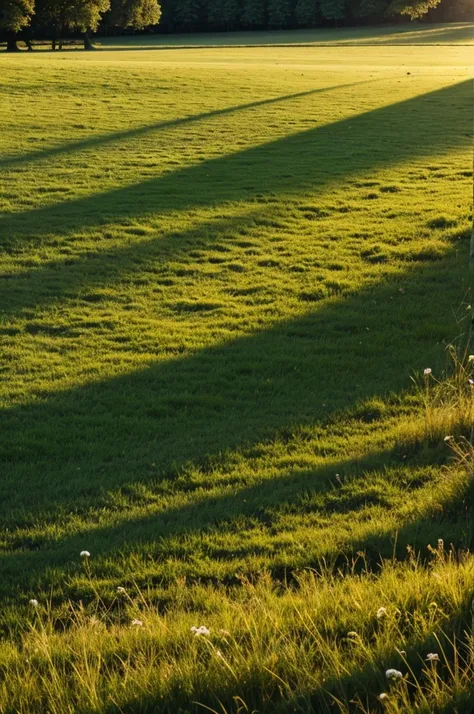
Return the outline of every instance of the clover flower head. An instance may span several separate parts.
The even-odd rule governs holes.
[[[38,600],[33,598],[29,600],[29,604],[33,607],[37,608],[39,605],[39,604]]]
[[[381,701],[387,700],[389,697],[387,693],[383,692],[377,696],[377,698],[380,702]]]
[[[391,668],[386,670],[385,675],[388,680],[398,680],[403,678],[403,673],[398,670]]]
[[[90,557],[90,552],[86,550],[84,550],[80,552],[80,557],[84,559],[86,559]]]
[[[425,367],[423,374],[425,375],[423,376],[428,376],[432,374],[432,369],[428,367],[426,369]]]
[[[439,660],[439,654],[437,653],[428,653],[426,657],[426,660],[430,662],[438,662]]]
[[[468,361],[469,363],[474,362],[474,354],[468,356]]]
[[[139,627],[143,626],[143,622],[139,619],[135,618],[131,621],[131,625],[135,627]]]
[[[444,437],[444,442],[448,442],[452,440],[453,438],[453,436],[452,435],[448,435]]]

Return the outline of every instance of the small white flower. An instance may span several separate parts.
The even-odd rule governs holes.
[[[378,610],[376,615],[378,619],[381,619],[387,615],[387,611],[385,607],[380,607]]]
[[[143,626],[143,622],[139,619],[136,619],[136,618],[132,620],[131,623],[132,626],[139,627]]]
[[[426,655],[426,660],[431,662],[435,662],[439,661],[439,657],[438,653],[430,653]]]
[[[448,435],[444,437],[444,442],[452,441],[453,437],[452,435]]]
[[[29,602],[30,605],[36,608],[37,607],[39,606],[39,603],[37,599],[30,599]]]
[[[439,538],[437,542],[438,546],[438,549],[442,550],[443,548],[444,550],[444,540],[441,538]]]
[[[116,592],[119,594],[126,594],[126,589],[124,587],[120,586],[118,586]]]
[[[469,377],[468,382],[472,387],[474,384],[474,380],[470,378]]]
[[[474,353],[473,355],[469,355],[468,357],[468,361],[469,363],[474,362]]]
[[[191,627],[191,632],[193,632],[195,636],[199,636],[203,635],[206,636],[210,635],[210,630],[206,627],[202,625],[199,628],[195,626]]]
[[[390,680],[398,680],[402,678],[403,678],[403,674],[399,670],[393,669],[387,669],[385,673],[386,678]]]
[[[383,692],[377,696],[377,698],[379,701],[383,701],[389,698],[388,694],[384,692]]]
[[[425,368],[423,373],[426,377],[427,376],[432,374],[432,369],[428,367],[429,368]]]
[[[90,556],[90,552],[86,550],[84,550],[80,552],[80,557],[83,558],[89,558]]]

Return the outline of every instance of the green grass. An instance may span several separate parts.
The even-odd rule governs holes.
[[[97,43],[98,48],[121,49],[146,49],[175,47],[179,49],[195,47],[215,47],[288,45],[339,46],[390,45],[404,45],[409,46],[429,44],[444,45],[474,45],[474,24],[466,22],[444,24],[422,23],[418,22],[386,26],[331,29],[309,29],[285,31],[249,32],[234,32],[151,36],[147,35],[123,38],[98,38]]]
[[[430,376],[428,396],[409,379],[429,366],[438,380],[444,372],[447,345],[466,329],[471,284],[467,268],[472,195],[470,51],[464,46],[265,47],[145,51],[137,40],[126,53],[121,46],[89,54],[45,52],[2,57],[0,160],[1,411],[0,548],[0,713],[195,712],[199,701],[219,711],[238,712],[238,696],[252,712],[377,711],[384,666],[401,666],[397,648],[408,652],[407,683],[390,700],[393,712],[469,712],[468,614],[474,582],[471,557],[461,552],[472,544],[470,457],[453,456],[444,435],[470,436],[472,389],[458,405]],[[442,679],[422,673],[421,660],[437,643],[443,641]],[[377,630],[377,607],[394,605],[390,629]],[[188,629],[203,623],[211,628],[211,638],[194,639]],[[364,647],[356,650],[346,637],[351,629],[362,635]],[[429,554],[441,536],[454,549]],[[78,553],[86,548],[93,555],[83,570]],[[454,392],[464,394],[471,362]],[[229,647],[227,667],[213,651]],[[224,643],[213,639],[220,628],[231,632]],[[32,596],[41,602],[36,616],[27,602]],[[421,555],[406,559],[408,545]],[[130,594],[117,600],[118,585]],[[136,616],[145,626],[129,628]]]

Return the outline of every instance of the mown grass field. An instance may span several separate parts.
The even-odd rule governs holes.
[[[470,285],[468,258],[472,207],[471,26],[443,27],[407,46],[388,33],[364,33],[373,45],[347,46],[348,30],[323,41],[342,46],[150,49],[140,40],[105,42],[99,52],[1,54],[0,109],[1,470],[0,481],[0,713],[5,714],[127,713],[248,712],[472,712],[471,600],[474,589],[471,465],[468,443],[472,423],[471,361],[458,363],[456,388],[442,387],[448,345],[454,342],[468,354]],[[407,678],[387,688],[385,668],[399,668]],[[205,624],[211,634],[195,638],[189,628]],[[439,665],[423,663],[427,652],[439,652]],[[456,457],[443,436],[454,435]]]

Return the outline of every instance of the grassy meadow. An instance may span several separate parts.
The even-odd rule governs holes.
[[[309,713],[473,714],[474,660],[471,605],[474,592],[472,451],[474,359],[469,327],[472,278],[468,270],[472,207],[472,25],[415,27],[324,32],[252,35],[253,48],[235,35],[214,48],[208,37],[178,40],[142,38],[102,40],[96,52],[64,51],[0,55],[0,338],[0,714],[84,714]],[[404,678],[387,681],[387,668],[399,670]]]

